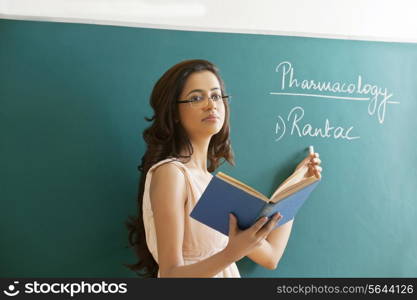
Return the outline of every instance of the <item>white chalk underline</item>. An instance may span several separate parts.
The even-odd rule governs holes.
[[[312,94],[292,93],[286,93],[270,92],[270,94],[276,95],[280,95],[299,96],[304,96],[315,97],[326,98],[343,99],[347,100],[364,101],[369,101],[370,98],[369,97],[365,98],[357,97],[350,97],[334,96],[322,95]],[[396,101],[387,101],[388,104],[400,104],[400,102]]]
[[[270,92],[270,94],[278,95],[282,95],[299,96],[307,96],[311,97],[330,98],[341,99],[352,100],[365,101],[369,101],[370,98],[368,96],[367,98],[351,97],[332,96],[325,95],[309,94],[291,93],[286,93]]]

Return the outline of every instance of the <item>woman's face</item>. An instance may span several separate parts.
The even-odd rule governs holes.
[[[223,100],[221,99],[215,102],[207,97],[212,97],[216,95],[222,96],[221,91],[220,84],[216,76],[211,71],[202,71],[194,73],[189,76],[185,84],[179,100],[188,100],[198,96],[203,96],[204,101],[200,104],[196,105],[190,105],[190,103],[178,103],[180,121],[191,139],[197,139],[209,137],[219,132],[223,126],[225,115],[225,106]],[[218,118],[212,119],[204,119],[212,114]]]

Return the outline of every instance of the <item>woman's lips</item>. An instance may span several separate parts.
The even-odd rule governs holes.
[[[217,116],[210,116],[205,118],[201,121],[215,121],[219,119]]]

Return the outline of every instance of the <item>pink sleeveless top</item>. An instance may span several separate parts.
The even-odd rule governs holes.
[[[170,163],[176,165],[183,173],[186,179],[187,193],[187,200],[185,204],[184,234],[182,251],[185,265],[194,263],[213,255],[225,248],[228,242],[228,237],[217,231],[193,219],[189,215],[207,186],[202,186],[195,182],[187,167],[181,162],[173,158],[168,158],[153,165],[149,170],[146,176],[143,199],[143,217],[146,236],[146,242],[148,247],[156,262],[158,262],[157,241],[154,221],[150,198],[150,185],[153,172],[155,168],[165,163]],[[240,274],[235,262],[233,263],[214,276],[218,278],[232,277],[236,277],[240,278]],[[158,270],[158,278],[160,274]]]

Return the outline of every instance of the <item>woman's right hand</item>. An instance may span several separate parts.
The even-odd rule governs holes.
[[[229,240],[227,245],[224,250],[229,258],[231,258],[234,262],[239,260],[250,253],[253,249],[261,245],[262,241],[267,237],[277,223],[282,217],[279,213],[275,213],[272,218],[268,222],[268,217],[262,217],[255,222],[252,226],[244,230],[240,230],[238,226],[236,217],[230,213],[229,216]]]

